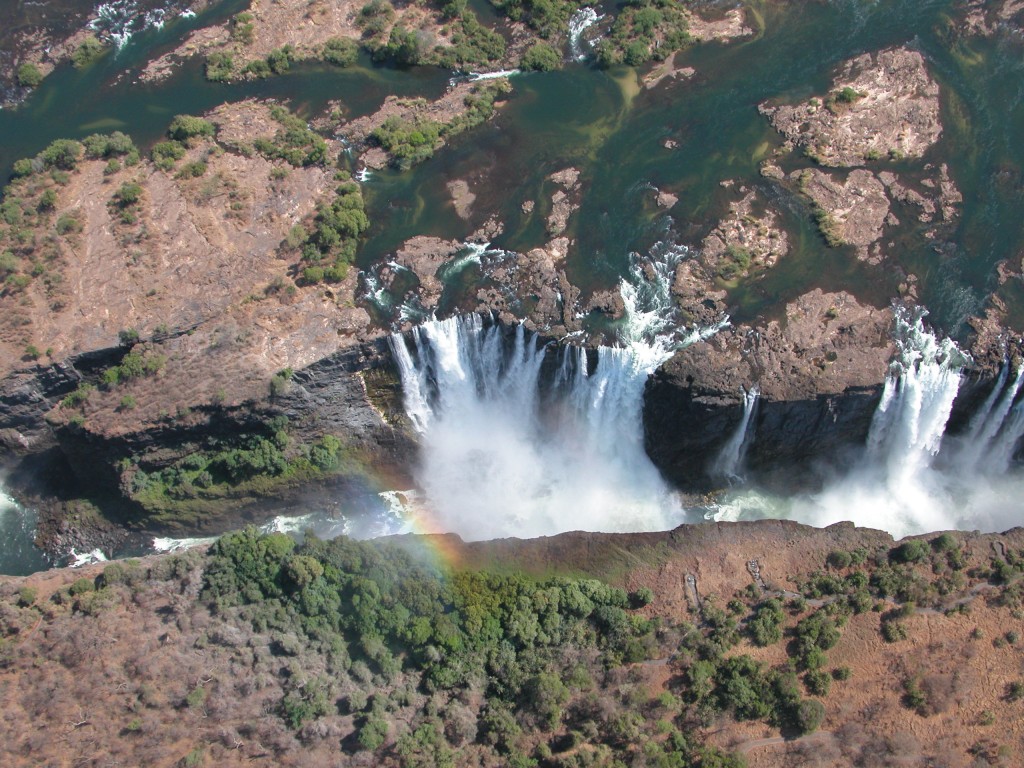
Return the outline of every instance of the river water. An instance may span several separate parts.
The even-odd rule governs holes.
[[[515,75],[512,95],[495,120],[459,137],[431,160],[405,173],[388,170],[373,174],[364,186],[372,228],[358,255],[361,268],[370,268],[411,235],[428,234],[463,240],[472,228],[455,214],[443,191],[447,180],[474,178],[478,212],[494,212],[507,226],[492,246],[524,251],[545,241],[542,217],[525,214],[521,203],[551,195],[546,176],[570,166],[580,169],[586,193],[567,234],[577,241],[568,263],[569,277],[586,290],[615,287],[629,272],[631,253],[649,253],[656,242],[668,239],[695,244],[735,196],[721,181],[756,187],[779,208],[793,251],[764,276],[735,288],[730,297],[737,321],[777,312],[784,302],[816,286],[849,291],[877,306],[887,305],[899,281],[893,270],[867,265],[843,249],[827,249],[811,222],[804,204],[759,175],[759,162],[781,142],[756,107],[766,99],[801,100],[826,91],[836,65],[854,56],[893,45],[910,45],[922,51],[942,90],[943,136],[920,164],[946,162],[965,199],[952,247],[937,251],[910,223],[896,233],[892,261],[919,276],[920,298],[937,328],[962,336],[966,317],[979,310],[996,283],[995,265],[1024,251],[1024,78],[1024,49],[1019,38],[971,39],[960,37],[951,0],[834,0],[812,3],[756,3],[749,19],[757,34],[738,43],[699,45],[677,56],[676,66],[695,68],[696,76],[643,90],[637,72],[626,67],[603,72],[575,62],[558,72]],[[252,83],[215,84],[204,81],[200,61],[188,62],[167,81],[139,85],[137,75],[148,58],[173,48],[189,31],[242,10],[243,0],[228,0],[198,15],[135,34],[121,49],[82,71],[62,66],[17,109],[0,110],[0,175],[6,176],[15,159],[36,154],[52,139],[122,129],[144,147],[159,139],[175,113],[199,114],[221,104],[251,97],[285,100],[301,115],[311,119],[337,99],[350,117],[370,113],[390,94],[434,98],[443,93],[451,73],[429,68],[398,69],[376,66],[365,58],[348,71],[317,65],[296,65],[284,76]],[[1014,324],[1024,329],[1024,290],[1016,279],[999,290]],[[681,199],[668,214],[654,205],[652,187],[673,192]],[[0,563],[0,571],[31,567]]]

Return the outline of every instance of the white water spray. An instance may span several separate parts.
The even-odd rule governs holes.
[[[759,391],[756,385],[747,390],[743,390],[743,401],[744,405],[742,417],[734,432],[723,447],[712,468],[712,475],[732,482],[742,480],[741,473],[746,450],[753,439],[749,429],[759,396]]]
[[[596,23],[605,17],[598,14],[596,10],[590,7],[585,7],[575,10],[569,20],[568,33],[571,57],[576,61],[583,61],[589,52],[584,50],[582,45],[584,32]]]
[[[1023,382],[1019,371],[1008,385],[1008,372],[1000,375],[994,390],[962,436],[952,441],[944,433],[962,381],[962,369],[970,360],[951,340],[940,340],[923,326],[923,313],[912,314],[900,309],[895,317],[898,353],[874,416],[864,457],[854,468],[815,495],[783,500],[748,490],[729,495],[707,517],[717,520],[753,519],[765,517],[789,517],[820,527],[843,521],[888,531],[898,538],[906,535],[953,529],[1000,531],[1020,524],[1024,479],[1019,472],[1007,471],[1024,428],[1024,410],[1014,403]]]
[[[468,539],[542,536],[569,530],[625,531],[666,529],[682,520],[682,509],[644,452],[641,414],[643,389],[649,375],[685,342],[687,335],[676,328],[669,287],[674,270],[684,251],[668,248],[656,259],[635,262],[621,289],[627,314],[620,332],[621,347],[601,347],[592,353],[575,346],[547,350],[534,333],[489,324],[476,314],[427,323],[411,332],[411,348],[402,336],[392,336],[391,343],[402,378],[406,412],[422,438],[423,456],[418,478],[436,530],[453,531]],[[556,355],[557,375],[540,379],[546,354]]]

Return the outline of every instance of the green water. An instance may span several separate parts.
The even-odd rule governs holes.
[[[781,210],[794,250],[777,268],[735,289],[729,301],[738,320],[776,312],[780,304],[815,285],[848,290],[879,306],[887,303],[900,279],[892,270],[858,263],[847,250],[827,248],[810,223],[805,203],[758,174],[758,163],[780,140],[755,107],[766,99],[796,100],[824,92],[838,63],[864,52],[906,43],[922,50],[941,85],[945,134],[922,162],[947,163],[966,200],[953,247],[939,253],[913,231],[897,233],[898,252],[890,259],[920,276],[921,298],[938,324],[955,333],[995,286],[995,263],[1018,254],[1024,241],[1022,204],[1024,58],[1019,42],[956,40],[950,0],[838,1],[826,3],[756,4],[751,18],[761,30],[753,38],[729,45],[699,45],[678,56],[677,65],[696,68],[696,77],[643,90],[633,69],[604,72],[574,65],[561,72],[515,76],[513,95],[496,120],[459,137],[432,159],[408,172],[380,171],[366,187],[373,227],[359,258],[368,267],[416,233],[463,238],[492,213],[506,224],[495,245],[521,251],[544,243],[545,202],[553,191],[545,176],[569,166],[580,168],[586,191],[569,233],[577,243],[569,262],[570,277],[586,290],[612,286],[625,269],[629,254],[665,237],[696,245],[737,193],[719,185],[725,179],[757,188]],[[234,0],[209,10],[205,18],[177,22],[134,38],[127,47],[84,71],[60,69],[18,110],[0,112],[0,169],[37,152],[53,138],[121,129],[145,146],[159,138],[175,113],[201,113],[218,105],[248,97],[285,99],[304,116],[314,116],[337,98],[351,117],[370,112],[389,94],[439,96],[449,73],[428,69],[397,70],[377,67],[365,60],[349,71],[304,64],[280,78],[230,85],[206,83],[198,61],[189,62],[169,80],[144,86],[133,81],[148,57],[172,48],[191,27],[235,13],[244,3]],[[445,182],[468,178],[478,196],[473,222],[460,221],[449,203]],[[654,206],[651,185],[681,197],[669,218]],[[1001,290],[1016,319],[1024,317],[1015,283]],[[783,162],[787,170],[811,165],[796,156]],[[520,210],[527,199],[538,202],[532,215]],[[663,146],[668,138],[679,145],[671,151]]]
[[[691,82],[669,82],[639,93],[633,70],[602,72],[579,66],[561,72],[513,77],[515,92],[499,118],[408,174],[380,174],[369,187],[376,212],[374,232],[361,255],[366,265],[417,232],[460,238],[473,230],[448,207],[444,183],[455,178],[473,179],[479,211],[497,212],[507,229],[494,245],[521,251],[544,243],[544,177],[570,165],[580,168],[587,191],[569,232],[578,243],[570,259],[570,278],[585,289],[612,286],[625,269],[629,251],[642,251],[666,235],[696,245],[737,193],[720,187],[723,179],[758,188],[781,211],[794,251],[772,271],[734,290],[729,300],[739,321],[778,312],[782,303],[815,286],[848,290],[879,307],[888,304],[901,278],[894,265],[919,275],[921,301],[932,310],[932,321],[953,333],[963,333],[965,317],[982,309],[985,296],[995,287],[995,263],[1018,255],[1024,242],[1024,220],[1021,216],[1024,119],[1024,57],[1019,42],[954,41],[949,1],[847,2],[757,6],[765,30],[745,43],[697,46],[678,57],[677,64],[698,70]],[[897,165],[878,163],[876,170],[919,171],[924,164],[946,162],[966,201],[950,247],[940,253],[911,225],[894,232],[889,262],[877,268],[857,261],[849,249],[828,249],[810,221],[806,203],[758,174],[759,161],[781,141],[756,108],[765,99],[799,100],[827,91],[835,66],[859,54],[895,45],[910,45],[922,51],[942,88],[943,136],[921,161]],[[669,221],[652,203],[651,185],[680,195]],[[1017,323],[1022,317],[1019,288],[1014,280],[1001,291]],[[797,156],[782,161],[785,170],[813,166],[807,159]],[[539,200],[535,212],[527,217],[519,208],[523,200]],[[668,138],[679,145],[670,151],[663,146]]]

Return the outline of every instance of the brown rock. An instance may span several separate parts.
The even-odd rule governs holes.
[[[772,106],[763,103],[759,108],[791,145],[798,146],[824,166],[861,166],[867,159],[886,156],[919,157],[938,140],[942,129],[939,116],[939,88],[928,72],[920,52],[902,48],[861,55],[842,66],[828,97],[793,106]],[[846,104],[840,95],[846,89],[851,89],[855,100]]]
[[[452,200],[453,205],[458,216],[464,220],[468,220],[471,215],[471,207],[477,196],[470,191],[469,184],[464,180],[452,180],[446,185]]]
[[[876,263],[881,257],[869,253],[869,247],[880,238],[889,212],[889,202],[883,183],[870,172],[862,169],[854,170],[841,182],[834,176],[816,169],[792,173],[790,178],[799,183],[802,189],[814,202],[819,211],[819,226],[831,245],[850,244],[856,246],[858,258]]]

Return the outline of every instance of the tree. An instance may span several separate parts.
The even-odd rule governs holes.
[[[76,68],[84,68],[100,57],[105,50],[103,44],[95,37],[90,35],[83,40],[79,47],[72,55],[72,59],[73,63]]]
[[[561,64],[561,54],[550,44],[538,41],[525,52],[520,64],[521,68],[526,70],[547,71],[557,69]]]
[[[890,558],[896,562],[905,563],[914,563],[919,562],[927,558],[929,554],[929,547],[923,540],[914,539],[903,543],[891,551]]]
[[[813,699],[809,699],[801,702],[797,709],[796,718],[796,724],[799,730],[805,734],[811,733],[818,729],[823,721],[825,716],[825,709],[822,703]]]

